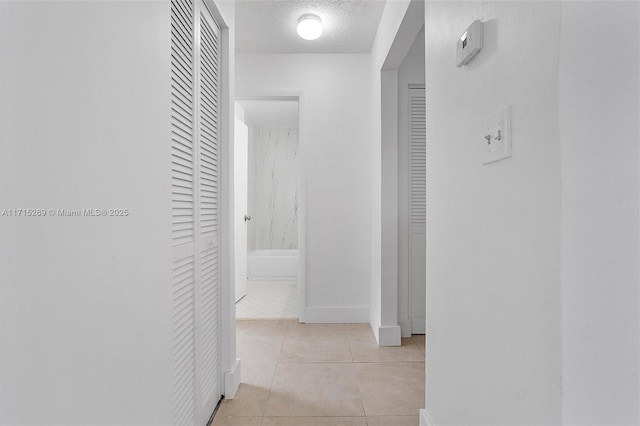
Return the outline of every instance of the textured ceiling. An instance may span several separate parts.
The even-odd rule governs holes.
[[[286,100],[240,100],[238,102],[243,108],[247,117],[257,126],[264,127],[298,127],[298,102]]]
[[[236,0],[236,52],[241,53],[369,53],[378,28],[385,2],[384,0]],[[315,14],[322,19],[324,30],[323,34],[319,39],[312,41],[303,40],[296,34],[296,27],[300,16],[309,13]]]

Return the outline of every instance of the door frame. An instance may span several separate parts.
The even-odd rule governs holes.
[[[220,122],[221,126],[220,161],[220,205],[219,218],[220,224],[219,239],[220,255],[221,305],[220,340],[221,360],[220,372],[223,396],[227,399],[234,399],[240,384],[241,364],[236,352],[235,297],[233,233],[233,194],[232,190],[233,180],[233,145],[234,130],[233,126],[235,90],[234,78],[235,74],[235,48],[233,27],[234,23],[234,5],[218,0],[203,0],[219,26],[221,33],[221,91],[220,95],[221,101]]]
[[[380,187],[381,204],[379,208],[381,224],[380,235],[380,263],[381,283],[379,323],[374,325],[380,328],[376,336],[379,346],[401,346],[401,336],[406,335],[407,323],[404,322],[404,331],[398,314],[400,286],[398,280],[399,261],[398,256],[399,233],[398,190],[398,72],[403,61],[424,25],[424,2],[412,1],[409,6],[380,69],[381,123],[381,149],[382,153],[380,167],[381,178]]]
[[[237,233],[242,231],[238,228],[244,226],[244,242],[242,246],[246,247],[247,233],[247,219],[248,179],[248,172],[244,180],[247,191],[243,198],[244,205],[242,211],[237,209],[238,206],[236,202],[240,197],[234,197],[234,214],[233,216],[234,228],[234,298],[236,303],[240,300],[237,293],[239,282],[243,280],[243,288],[241,289],[244,293],[241,297],[246,297],[247,287],[247,253],[242,254],[240,248],[237,243],[242,241]],[[236,141],[238,141],[238,125],[244,126],[247,132],[246,139],[246,144],[242,150],[245,155],[244,164],[244,168],[248,170],[248,156],[249,142],[248,127],[244,121],[234,114],[234,144],[233,148],[234,160],[234,196],[237,189],[236,184],[238,176],[235,169],[238,164],[236,156],[238,152]],[[238,265],[241,265],[238,260],[239,256],[244,258],[244,269],[238,270]],[[238,272],[244,272],[245,277],[239,276]],[[244,221],[240,222],[241,216],[244,216]],[[237,100],[233,106],[238,107]]]
[[[300,91],[257,91],[249,93],[238,93],[234,101],[296,101],[298,104],[298,144],[300,163],[299,182],[298,227],[298,322],[305,323],[306,299],[306,177],[304,164],[306,163],[305,148],[305,143],[307,139],[305,132],[306,128],[304,121],[304,94]],[[235,193],[232,198],[235,200]]]

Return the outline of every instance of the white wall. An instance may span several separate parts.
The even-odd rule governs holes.
[[[397,119],[397,73],[393,71],[389,72],[382,71],[386,63],[392,63],[397,70],[415,38],[415,33],[407,39],[407,35],[401,32],[403,21],[411,18],[409,10],[412,5],[411,1],[398,0],[386,2],[371,53],[371,66],[369,71],[371,75],[371,99],[370,108],[372,133],[370,142],[372,150],[370,180],[372,208],[371,213],[371,238],[370,323],[377,341],[382,345],[397,345],[400,341],[400,328],[398,324],[397,305],[397,245],[397,203],[397,165],[395,169],[397,154],[392,151],[396,145],[397,130],[393,125]],[[384,181],[389,199],[383,200],[383,166],[389,167],[385,175],[392,178]],[[396,39],[407,45],[405,51],[401,48],[392,49]],[[391,134],[396,134],[383,146],[383,128],[387,133],[387,140]],[[383,164],[383,150],[392,150]],[[385,235],[386,248],[383,253],[383,231]],[[383,109],[383,100],[386,108],[392,107],[393,113]],[[413,6],[421,6],[421,1],[414,1]],[[386,268],[383,275],[383,264]],[[390,122],[383,122],[383,118]]]
[[[639,102],[640,8],[638,2],[566,2],[562,4],[560,43],[559,100],[562,146],[562,268],[563,290],[562,304],[563,322],[563,418],[565,424],[623,425],[639,423],[639,291],[638,207],[639,197]],[[588,55],[575,48],[579,45],[590,46]]]
[[[170,3],[164,2],[0,2],[0,93],[0,148],[0,209],[21,208],[67,209],[128,208],[128,217],[50,217],[32,218],[0,216],[0,233],[3,243],[0,252],[0,424],[171,424],[173,403],[170,208],[170,86]],[[237,372],[225,378],[240,378],[235,356],[234,314],[231,302],[224,305],[223,370]],[[223,47],[223,77],[232,86],[223,88],[223,136],[228,142],[233,89],[233,51]],[[223,298],[233,300],[233,277],[228,274],[233,258],[225,251],[223,261]],[[220,2],[220,18],[233,28],[233,2]],[[225,393],[232,398],[234,381],[227,380]],[[223,35],[233,46],[233,30]],[[223,156],[229,143],[223,143]]]
[[[0,7],[0,149],[0,209],[21,208],[127,208],[129,217],[0,217],[0,424],[168,424],[172,422],[171,279],[169,133],[169,68],[169,2],[1,2]]]
[[[458,424],[557,424],[561,422],[560,221],[561,156],[558,122],[558,53],[560,9],[558,2],[427,2],[425,16],[426,41],[427,143],[427,358],[427,413],[433,425]],[[481,120],[508,106],[512,106],[513,158],[487,166],[482,165]],[[476,18],[485,22],[485,47],[466,68],[455,68],[456,40]]]
[[[409,279],[409,239],[408,235],[409,225],[409,134],[409,106],[408,85],[413,84],[425,85],[425,44],[424,31],[420,31],[398,71],[398,210],[398,316],[402,331],[402,336],[411,336],[410,303],[415,305],[422,303],[421,315],[424,315],[424,298],[416,297],[410,300]]]
[[[306,320],[311,322],[334,321],[351,321],[366,322],[368,318],[370,263],[370,164],[371,158],[370,131],[370,90],[369,55],[266,54],[262,55],[237,55],[237,96],[242,97],[269,96],[300,96],[300,143],[302,179],[306,186],[302,191],[306,194],[306,218],[301,218],[301,226],[306,226]]]

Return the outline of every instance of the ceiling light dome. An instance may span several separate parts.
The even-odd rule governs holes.
[[[300,37],[306,40],[314,40],[320,37],[323,31],[322,23],[319,17],[315,15],[308,14],[300,17],[298,23],[297,28],[297,32]]]

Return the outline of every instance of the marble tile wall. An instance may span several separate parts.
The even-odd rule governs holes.
[[[264,249],[297,249],[298,231],[299,171],[298,140],[298,129],[290,127],[257,127],[250,137],[249,150],[249,184],[248,205],[252,218],[248,234],[249,240],[249,251]]]
[[[257,160],[256,162],[257,150],[257,136],[258,128],[245,116],[245,123],[248,127],[249,132],[248,157],[248,175],[247,212],[252,218],[256,216],[255,206],[256,202],[255,198],[256,178]],[[247,223],[247,254],[257,250],[256,237],[256,220],[252,220]]]

